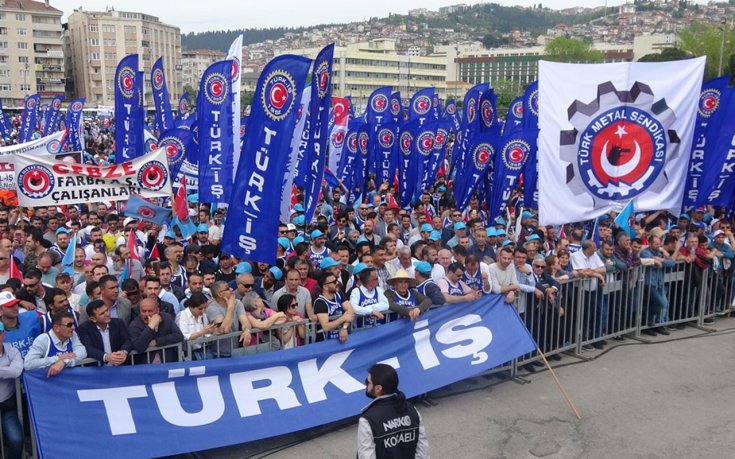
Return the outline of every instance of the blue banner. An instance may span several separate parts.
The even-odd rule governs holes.
[[[539,104],[538,95],[538,81],[532,83],[527,87],[523,97],[523,115],[522,124],[524,129],[538,129]]]
[[[481,83],[468,90],[465,96],[463,104],[463,115],[460,130],[456,133],[455,142],[454,153],[452,157],[452,170],[456,171],[455,180],[455,195],[457,192],[457,186],[464,188],[465,183],[461,178],[464,173],[463,169],[467,161],[467,157],[469,148],[469,144],[475,134],[480,132],[478,110],[479,112],[479,102],[482,95],[490,86],[486,83]]]
[[[417,178],[418,170],[418,152],[416,148],[416,139],[421,130],[420,120],[416,120],[402,126],[400,130],[398,149],[399,153],[399,199],[401,208],[407,208],[410,204],[417,187],[418,182]]]
[[[389,110],[391,106],[390,100],[392,95],[392,88],[388,86],[375,89],[368,99],[368,104],[366,108],[366,122],[374,126],[390,121],[391,121],[393,115]]]
[[[82,118],[85,99],[83,98],[79,98],[72,101],[69,105],[67,111],[67,119],[66,123],[68,132],[67,139],[67,143],[71,151],[84,151],[85,148],[84,141],[82,134]]]
[[[353,171],[356,166],[358,147],[358,132],[364,121],[360,119],[351,119],[348,124],[347,134],[344,142],[345,146],[336,175],[340,178],[352,194],[354,191],[354,175]]]
[[[451,121],[447,119],[442,119],[436,123],[436,129],[434,137],[434,144],[431,157],[424,174],[424,181],[421,187],[425,190],[430,190],[434,183],[438,170],[444,166],[447,144],[452,125]]]
[[[703,185],[702,180],[707,167],[716,167],[716,158],[711,157],[719,135],[719,128],[728,112],[724,109],[728,104],[733,91],[728,85],[730,78],[726,76],[709,80],[703,84],[698,103],[698,107],[692,144],[692,148],[682,205],[683,209],[688,210],[696,205]],[[705,184],[708,188],[710,184]]]
[[[486,189],[488,212],[491,219],[502,216],[512,192],[518,185],[518,180],[526,165],[536,145],[536,135],[524,135],[525,131],[516,131],[503,136],[498,149],[498,153],[494,159],[493,177],[491,190]],[[528,179],[524,173],[524,180]]]
[[[165,148],[169,166],[169,170],[171,177],[177,177],[182,165],[184,161],[189,155],[188,151],[194,147],[193,142],[193,132],[189,130],[178,128],[174,128],[163,132],[161,136],[158,140],[158,148]]]
[[[460,128],[460,120],[457,105],[455,99],[450,99],[446,101],[445,109],[444,118],[449,120],[452,124],[452,131],[456,133]]]
[[[138,76],[138,54],[125,56],[117,66],[114,82],[115,90],[115,133],[116,161],[121,162],[130,160],[145,154],[143,126],[144,122],[144,114],[140,106],[140,98],[136,94],[136,80]]]
[[[486,132],[490,131],[499,135],[498,122],[497,118],[496,105],[497,98],[492,87],[482,93],[479,104],[480,120],[480,128],[481,132]]]
[[[46,122],[44,126],[43,136],[49,135],[57,130],[58,123],[60,110],[63,100],[63,96],[55,96],[52,100],[48,110],[48,114],[46,118]]]
[[[536,129],[523,130],[523,137],[527,143],[531,146],[530,153],[524,167],[523,174],[524,206],[528,209],[538,209],[538,148],[537,144],[539,131]]]
[[[465,184],[461,189],[461,193],[455,196],[456,204],[456,209],[463,209],[467,206],[474,191],[495,156],[495,145],[497,138],[493,133],[487,132],[474,135],[468,147],[467,163],[463,169],[464,171],[461,179]]]
[[[414,194],[414,198],[418,197],[426,189],[425,184],[429,181],[428,170],[434,150],[434,139],[438,122],[432,120],[423,124],[415,140],[416,149],[418,161],[417,166],[416,178],[418,182]]]
[[[355,196],[363,195],[367,187],[370,152],[370,137],[374,127],[369,123],[364,123],[360,125],[357,134],[357,154],[355,166],[353,173],[354,179],[353,188],[355,191]]]
[[[174,125],[179,128],[182,121],[189,113],[190,104],[189,97],[189,92],[184,92],[180,98],[177,107],[177,115],[175,119]]]
[[[198,133],[199,149],[200,153],[198,172],[200,202],[210,203],[217,202],[225,202],[232,184],[233,168],[233,121],[231,80],[230,76],[232,64],[228,59],[211,64],[203,74],[197,99]]]
[[[151,84],[153,97],[155,105],[156,117],[156,121],[159,133],[174,127],[170,101],[163,66],[163,58],[160,56],[153,66],[151,72]]]
[[[402,388],[407,397],[413,397],[481,373],[534,350],[536,346],[514,308],[497,295],[488,295],[479,300],[431,310],[421,315],[418,321],[400,320],[351,335],[344,344],[331,340],[289,350],[259,354],[246,357],[154,365],[66,369],[54,378],[47,377],[45,369],[24,372],[24,381],[40,457],[98,458],[103,444],[105,459],[168,456],[252,441],[305,429],[357,415],[367,402],[364,383],[368,369],[373,363],[384,362],[397,368]],[[69,442],[69,434],[80,432]]]
[[[421,125],[434,120],[433,107],[433,100],[435,96],[436,89],[432,87],[424,88],[416,92],[411,99],[409,106],[409,116],[408,121],[411,122],[418,120]]]
[[[38,126],[38,114],[40,97],[38,94],[34,94],[27,97],[24,102],[24,109],[22,113],[19,139],[19,143],[24,143],[32,140],[34,131]]]
[[[326,159],[326,152],[329,141],[329,116],[331,104],[332,68],[332,63],[334,51],[334,44],[330,44],[320,51],[315,60],[313,65],[310,107],[310,134],[307,149],[307,163],[304,193],[305,221],[310,222],[316,208],[323,178]]]
[[[404,122],[403,110],[400,91],[395,91],[397,92],[392,93],[390,99],[390,110],[393,117],[394,122]]]
[[[396,122],[391,122],[382,124],[376,134],[376,144],[374,147],[377,152],[376,185],[378,187],[384,183],[393,184],[398,163],[397,158],[397,142],[400,124]]]
[[[125,216],[147,221],[162,225],[166,222],[171,214],[171,208],[159,206],[154,204],[138,195],[131,195],[127,201],[124,210]]]
[[[2,99],[0,99],[0,136],[6,139],[9,138],[12,130],[9,122],[3,110],[2,103]]]
[[[284,185],[284,189],[290,189],[292,184],[295,184],[302,187],[305,185],[305,178],[307,166],[306,162],[306,150],[311,132],[310,125],[310,111],[312,90],[310,84],[304,87],[300,101],[296,113],[296,121],[295,126],[291,140],[290,162],[289,163],[291,176]]]
[[[510,103],[507,114],[505,123],[503,129],[503,135],[512,132],[513,130],[522,128],[524,111],[523,97],[517,97]]]
[[[281,203],[283,190],[282,186],[290,144],[293,133],[296,107],[300,98],[311,61],[307,58],[290,55],[281,55],[270,61],[264,68],[258,81],[249,121],[249,130],[237,172],[232,194],[229,200],[228,218],[239,224],[226,226],[221,245],[224,251],[249,260],[271,263],[275,261],[280,208],[276,203]],[[206,152],[205,143],[200,140],[200,144]],[[202,186],[200,182],[200,197]]]

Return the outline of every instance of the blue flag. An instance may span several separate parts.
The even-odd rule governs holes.
[[[523,184],[524,190],[524,204],[526,208],[538,209],[538,159],[537,155],[538,151],[537,144],[538,130],[533,129],[521,131],[523,137],[530,146],[531,144],[531,149],[526,162],[523,173],[524,180]]]
[[[726,116],[732,116],[726,110],[733,91],[728,85],[730,78],[726,76],[709,80],[703,84],[699,99],[688,172],[682,205],[683,209],[691,209],[697,204],[703,187],[710,188],[711,183],[702,183],[706,172],[710,168],[718,168],[717,159],[713,155],[719,135],[719,130]]]
[[[630,221],[634,214],[634,207],[633,200],[630,200],[623,209],[614,220],[614,223],[623,230],[625,230],[633,238],[636,232],[631,228]]]
[[[492,87],[482,93],[479,104],[480,120],[480,128],[481,132],[487,132],[489,131],[499,135],[500,132],[498,128],[496,105],[497,98]]]
[[[233,113],[231,79],[232,60],[223,60],[210,65],[203,74],[198,95],[197,106],[199,145],[200,154],[198,171],[199,181],[199,194],[200,202],[227,202],[228,193],[232,183],[233,169]]]
[[[376,140],[374,148],[377,152],[376,187],[384,183],[393,184],[398,163],[396,154],[397,148],[397,142],[400,124],[396,122],[391,122],[382,124],[375,136]]]
[[[368,99],[368,103],[365,114],[367,123],[376,126],[386,122],[391,121],[392,115],[389,109],[391,106],[390,101],[392,94],[392,88],[389,86],[379,88],[372,92],[372,93]],[[390,120],[388,116],[391,116]]]
[[[436,129],[434,137],[434,144],[430,161],[429,162],[424,175],[425,181],[423,185],[423,189],[429,190],[436,178],[438,170],[444,166],[448,138],[452,127],[452,122],[447,119],[442,119],[436,123]]]
[[[129,197],[124,211],[126,216],[138,219],[152,222],[157,224],[162,225],[167,221],[171,213],[171,209],[167,207],[158,206],[144,199],[138,195],[133,194]]]
[[[427,183],[430,179],[428,176],[428,170],[434,150],[434,140],[437,127],[437,122],[432,119],[428,122],[423,123],[415,141],[417,156],[417,167],[416,178],[417,182],[414,194],[414,198],[419,196],[428,187]]]
[[[160,56],[153,66],[151,72],[151,83],[152,91],[156,112],[156,122],[158,127],[159,133],[174,127],[170,101],[163,66],[163,58]]]
[[[418,153],[416,144],[416,140],[421,130],[420,120],[416,120],[405,124],[401,127],[398,143],[399,153],[399,199],[401,208],[408,208],[414,195],[418,184],[417,173],[418,175]]]
[[[449,120],[452,125],[452,131],[456,133],[460,128],[460,120],[457,105],[455,99],[448,99],[445,106],[444,118]]]
[[[468,148],[467,163],[463,169],[464,171],[462,179],[466,183],[461,189],[461,194],[454,195],[457,205],[457,209],[464,209],[468,204],[473,193],[489,167],[495,156],[495,145],[497,138],[493,133],[485,132],[473,136]]]
[[[411,99],[409,106],[409,122],[419,121],[421,126],[422,125],[434,119],[433,110],[433,102],[436,90],[435,88],[430,87],[428,88],[424,88],[416,92]]]
[[[19,138],[19,143],[24,143],[31,140],[35,129],[38,127],[38,113],[40,97],[38,94],[34,94],[27,97],[24,102],[24,108],[21,119],[21,124]]]
[[[353,171],[354,177],[353,187],[357,196],[365,193],[368,179],[368,174],[370,154],[369,143],[370,145],[370,138],[373,128],[370,123],[364,123],[360,125],[357,134],[357,154],[355,166]]]
[[[522,124],[525,129],[538,129],[539,104],[538,95],[538,81],[532,83],[527,87],[523,97],[523,115]]]
[[[184,161],[188,156],[188,150],[194,148],[193,143],[193,132],[189,130],[178,128],[175,128],[164,131],[158,141],[158,148],[165,148],[169,166],[169,170],[172,177],[177,177],[180,169]]]
[[[189,113],[190,105],[189,96],[189,92],[184,92],[180,98],[177,107],[177,115],[175,119],[174,125],[179,128],[182,121]]]
[[[460,178],[463,176],[469,148],[473,135],[480,132],[479,124],[480,122],[478,114],[479,108],[479,102],[482,95],[490,86],[486,83],[481,83],[471,88],[467,92],[464,99],[463,108],[463,115],[460,130],[456,133],[454,152],[452,159],[452,171],[455,172],[455,188],[458,184],[462,188],[466,183]]]
[[[143,89],[135,82],[138,78],[138,55],[134,54],[125,57],[118,64],[114,80],[115,92],[115,132],[116,158],[117,162],[129,161],[145,154],[143,126],[144,122],[144,114],[141,103],[142,94],[138,94],[138,88]]]
[[[517,131],[503,136],[499,145],[498,152],[494,159],[493,177],[491,190],[486,189],[486,196],[491,196],[488,200],[488,215],[492,219],[503,215],[513,190],[517,187],[520,174],[524,171],[524,167],[527,163],[536,143],[536,138],[532,135],[525,136],[523,131]]]
[[[70,241],[61,262],[62,268],[62,272],[66,273],[73,277],[75,273],[74,270],[74,263],[75,253],[77,245],[77,236],[75,232],[70,235]]]
[[[348,124],[347,134],[344,142],[345,146],[336,175],[340,178],[352,194],[354,191],[354,175],[353,171],[356,166],[358,147],[358,132],[361,126],[365,122],[361,119],[351,119]]]
[[[2,105],[2,99],[0,99],[0,136],[6,139],[10,138],[11,130],[12,130],[9,122],[3,110]]]
[[[48,112],[44,126],[43,136],[51,134],[57,130],[59,115],[63,98],[63,96],[54,96],[48,109]]]
[[[67,139],[67,143],[72,151],[84,151],[84,144],[82,134],[82,118],[85,99],[83,98],[79,98],[72,101],[69,105],[67,112],[67,119],[66,123],[68,132]]]
[[[524,112],[523,97],[517,97],[510,103],[503,130],[503,135],[512,132],[513,130],[522,128]]]
[[[390,110],[393,117],[393,122],[404,122],[403,115],[403,109],[401,101],[401,96],[400,91],[396,91],[391,94],[390,101]]]
[[[311,89],[311,85],[306,85],[302,93],[302,97],[297,106],[296,115],[296,121],[290,145],[291,147],[289,167],[291,176],[286,181],[284,185],[284,189],[290,189],[292,184],[295,184],[302,187],[305,185],[305,178],[307,166],[306,156],[308,151],[306,151],[311,133],[310,126],[310,102],[312,93]],[[282,211],[282,217],[285,218]]]
[[[332,70],[332,63],[334,51],[334,44],[330,44],[320,51],[313,64],[310,107],[310,133],[307,152],[306,182],[304,192],[305,219],[308,223],[312,218],[317,204],[323,178],[326,159],[326,152],[329,141],[329,115],[331,104]]]
[[[284,197],[282,186],[290,143],[294,128],[295,110],[301,95],[311,61],[307,58],[290,55],[281,55],[271,60],[264,68],[259,78],[250,115],[248,132],[229,203],[228,218],[237,223],[226,226],[221,245],[224,251],[249,260],[273,263],[276,257],[277,232],[280,210],[278,205]]]

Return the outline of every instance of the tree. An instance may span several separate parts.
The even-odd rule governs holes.
[[[640,58],[638,62],[660,62],[681,60],[692,57],[682,50],[678,48],[667,48],[658,53],[654,53],[648,54]]]
[[[194,106],[195,108],[196,104],[197,97],[198,91],[198,89],[192,88],[190,85],[186,84],[183,88],[183,92],[187,92],[189,93],[189,97],[190,105]]]
[[[489,33],[484,36],[481,41],[484,47],[488,49],[496,48],[502,45],[510,43],[507,38],[497,36],[497,35]]]
[[[547,43],[545,50],[545,59],[558,62],[573,62],[594,63],[603,61],[603,55],[600,51],[592,49],[590,45],[580,40],[564,37],[558,37]]]
[[[494,90],[497,98],[496,107],[499,111],[502,109],[507,110],[513,99],[523,94],[525,89],[521,84],[507,79],[497,79],[492,82],[492,87]]]
[[[254,97],[254,92],[247,91],[243,90],[242,89],[240,93],[241,109],[244,111],[246,107],[252,104]]]
[[[723,73],[728,71],[727,67],[729,56],[735,53],[735,31],[726,23],[722,25],[694,23],[692,25],[680,31],[678,36],[678,40],[680,48],[689,55],[697,57],[702,56],[707,56],[704,78],[707,80],[719,76],[718,71],[720,60],[720,48],[724,37],[724,44],[722,56],[723,67]]]

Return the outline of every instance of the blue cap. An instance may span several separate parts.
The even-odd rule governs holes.
[[[429,236],[429,240],[433,241],[437,241],[441,239],[441,234],[440,232],[436,230],[432,230]]]
[[[321,261],[319,265],[320,269],[323,270],[336,266],[340,266],[340,263],[330,257],[326,257],[321,260]]]
[[[466,224],[462,222],[458,222],[454,224],[454,230],[459,230],[466,229]]]
[[[502,243],[502,247],[505,247],[509,245],[514,244],[514,242],[510,240],[507,240]]]
[[[355,275],[359,274],[362,271],[367,268],[367,265],[365,263],[359,262],[353,269],[352,274]]]
[[[305,224],[305,216],[303,215],[299,215],[291,220],[294,225],[299,226],[304,226]]]
[[[238,274],[246,273],[250,273],[252,272],[252,268],[249,262],[241,262],[237,264],[235,268],[235,272]]]
[[[303,242],[304,242],[304,237],[301,235],[299,235],[295,237],[293,241],[293,245],[295,246],[300,243]]]
[[[496,231],[496,236],[507,236],[506,230],[500,229]]]
[[[524,219],[533,218],[534,216],[531,212],[527,211],[523,211],[521,214],[521,219]]]
[[[387,206],[387,202],[385,201],[381,201],[379,204],[379,206]]]
[[[506,221],[501,217],[499,217],[495,219],[495,225],[500,225],[504,226],[506,225]]]
[[[197,232],[201,232],[208,233],[209,231],[209,229],[207,225],[203,223],[197,226]]]
[[[537,234],[533,234],[529,236],[526,241],[540,240],[540,238]]]
[[[310,233],[310,237],[312,240],[324,236],[324,234],[321,230],[317,229],[315,229]]]
[[[298,203],[295,206],[294,204],[294,209],[293,207],[294,212],[299,212],[303,213],[304,212],[304,208],[302,204]]]
[[[447,190],[445,186],[442,185],[437,188],[438,193],[439,192],[446,192],[446,190]]]
[[[176,238],[174,231],[172,229],[168,229],[164,235],[165,238],[169,238],[174,239]]]
[[[60,227],[56,230],[55,234],[58,235],[62,233],[64,233],[69,234],[71,231],[65,227]]]
[[[422,224],[420,228],[420,232],[429,232],[433,231],[433,228],[431,224],[425,223],[423,224]]]
[[[493,237],[497,236],[497,230],[493,227],[491,227],[486,229],[486,235],[489,237]]]
[[[276,280],[280,280],[283,276],[283,272],[278,267],[274,266],[270,268],[269,269],[269,270]]]
[[[362,242],[369,242],[367,238],[365,236],[361,236],[357,239],[356,244],[358,244]]]
[[[367,206],[369,208],[373,208],[375,207],[374,204],[370,203],[368,203]]]
[[[689,221],[691,221],[691,220],[690,216],[686,213],[684,213],[679,216],[679,219],[685,219]]]
[[[187,198],[187,201],[190,203],[198,203],[199,199],[199,197],[198,193],[192,193],[194,194],[190,194]]]
[[[430,274],[432,270],[432,267],[430,263],[426,261],[420,261],[414,265],[415,270],[423,274]]]
[[[284,237],[279,237],[277,241],[280,246],[284,249],[288,249],[290,244],[288,238]]]

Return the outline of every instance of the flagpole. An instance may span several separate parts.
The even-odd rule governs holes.
[[[562,394],[564,398],[570,407],[577,419],[580,420],[582,419],[575,405],[561,383],[556,374],[543,353],[538,346],[536,348],[537,352],[542,358],[545,365],[549,371]]]

